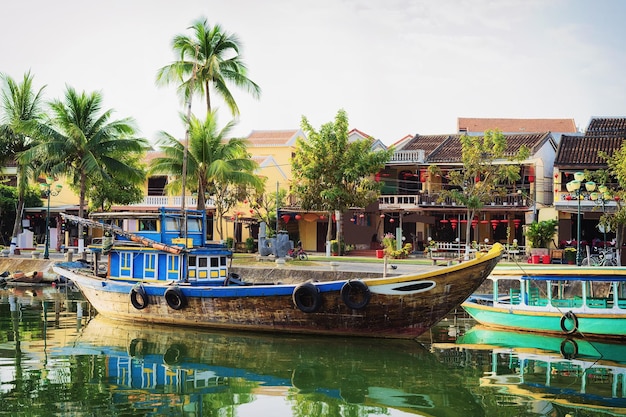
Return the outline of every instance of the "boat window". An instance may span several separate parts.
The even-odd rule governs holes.
[[[189,259],[189,266],[196,266],[196,257],[194,256],[190,256]]]
[[[199,257],[199,267],[207,267],[208,263],[207,258],[205,257]]]
[[[157,223],[156,219],[140,219],[139,228],[140,231],[157,231]]]
[[[201,219],[195,219],[191,218],[193,219],[188,219],[188,229],[186,229],[190,232],[197,232],[201,231]]]
[[[221,266],[226,266],[227,264],[227,258],[225,257],[221,257],[220,260]]]
[[[211,259],[211,267],[218,267],[219,258],[213,257]]]
[[[165,221],[165,230],[168,231],[180,231],[180,223],[179,219],[171,218],[166,218]]]

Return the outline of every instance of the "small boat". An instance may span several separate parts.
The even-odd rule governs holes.
[[[103,244],[100,252],[94,248],[96,255],[107,254],[106,271],[101,268],[98,255],[92,264],[81,262],[61,262],[52,267],[56,273],[74,282],[97,311],[106,317],[127,321],[197,327],[309,334],[413,339],[430,328],[473,293],[493,270],[503,254],[503,247],[497,243],[488,253],[478,253],[475,258],[459,264],[414,274],[357,279],[335,279],[333,273],[325,271],[323,280],[286,283],[256,283],[228,270],[229,249],[220,244],[204,243],[205,212],[199,211],[181,212],[162,209],[157,215],[135,214],[133,219],[124,219],[125,230],[117,224],[66,216],[67,220],[87,222],[90,227],[101,226],[118,237],[113,244]],[[186,220],[187,238],[181,238],[180,231]]]
[[[591,338],[603,338],[626,339],[626,267],[532,267],[520,268],[497,268],[491,274],[485,284],[491,282],[492,292],[486,296],[474,295],[461,305],[477,322],[490,327],[554,334],[576,335]]]
[[[626,392],[623,385],[626,380],[626,346],[616,341],[597,341],[579,338],[495,329],[479,325],[472,328],[457,339],[456,343],[434,344],[431,350],[436,355],[444,355],[448,358],[457,357],[465,363],[480,363],[485,372],[479,378],[479,388],[475,388],[475,395],[493,399],[499,406],[509,408],[507,415],[610,416],[623,416],[626,412]]]

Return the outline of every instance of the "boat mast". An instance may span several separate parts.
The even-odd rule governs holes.
[[[197,69],[197,61],[199,49],[199,45],[196,45],[191,79],[190,79],[188,87],[188,92],[186,105],[187,109],[186,120],[186,126],[185,137],[183,145],[182,177],[182,186],[181,207],[183,219],[181,227],[181,233],[186,248],[187,230],[187,226],[186,205],[185,194],[188,159],[188,146],[190,134],[191,113],[192,103],[192,98]]]

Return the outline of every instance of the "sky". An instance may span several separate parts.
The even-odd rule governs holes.
[[[113,119],[132,117],[143,135],[153,142],[160,130],[182,138],[186,132],[180,116],[186,110],[173,85],[159,88],[155,83],[157,70],[177,59],[170,46],[174,35],[191,33],[188,26],[201,17],[240,37],[242,58],[248,68],[248,76],[263,89],[258,101],[233,85],[232,92],[241,110],[231,136],[245,137],[253,130],[283,130],[300,128],[303,115],[316,129],[333,120],[340,108],[347,112],[349,125],[389,145],[408,135],[456,133],[458,117],[549,118],[571,118],[582,131],[593,117],[626,116],[626,49],[625,0],[321,0],[311,1],[289,0],[118,0],[96,1],[72,0],[25,0],[6,2],[0,6],[0,72],[20,81],[28,70],[32,72],[36,88],[43,87],[46,100],[62,99],[67,85],[84,92],[100,91],[104,98],[103,108],[115,110]],[[221,126],[234,119],[226,106],[218,104],[218,116]],[[201,98],[194,98],[193,113],[203,119],[205,112]]]

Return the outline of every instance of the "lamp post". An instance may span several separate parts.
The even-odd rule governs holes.
[[[47,210],[45,228],[45,240],[44,259],[49,259],[50,229],[49,231],[50,219],[50,197],[59,195],[62,189],[62,185],[58,183],[55,187],[55,191],[51,189],[52,185],[54,182],[54,178],[48,176],[45,183],[40,183],[41,190],[44,194],[47,199]]]
[[[582,255],[580,247],[580,242],[581,226],[580,215],[581,207],[580,203],[582,195],[582,191],[581,188],[582,182],[585,178],[584,172],[576,172],[574,175],[574,180],[567,183],[566,186],[568,192],[573,193],[578,201],[577,202],[577,246],[576,265],[581,267],[582,261]],[[585,189],[589,192],[594,191],[597,185],[592,181],[585,182]]]
[[[598,192],[591,193],[591,198],[594,202],[597,201],[601,202],[602,206],[603,216],[605,213],[605,202],[611,199],[611,195],[606,185],[600,185],[598,188]],[[606,238],[607,226],[605,223],[602,228],[603,234],[603,247],[606,247]]]

